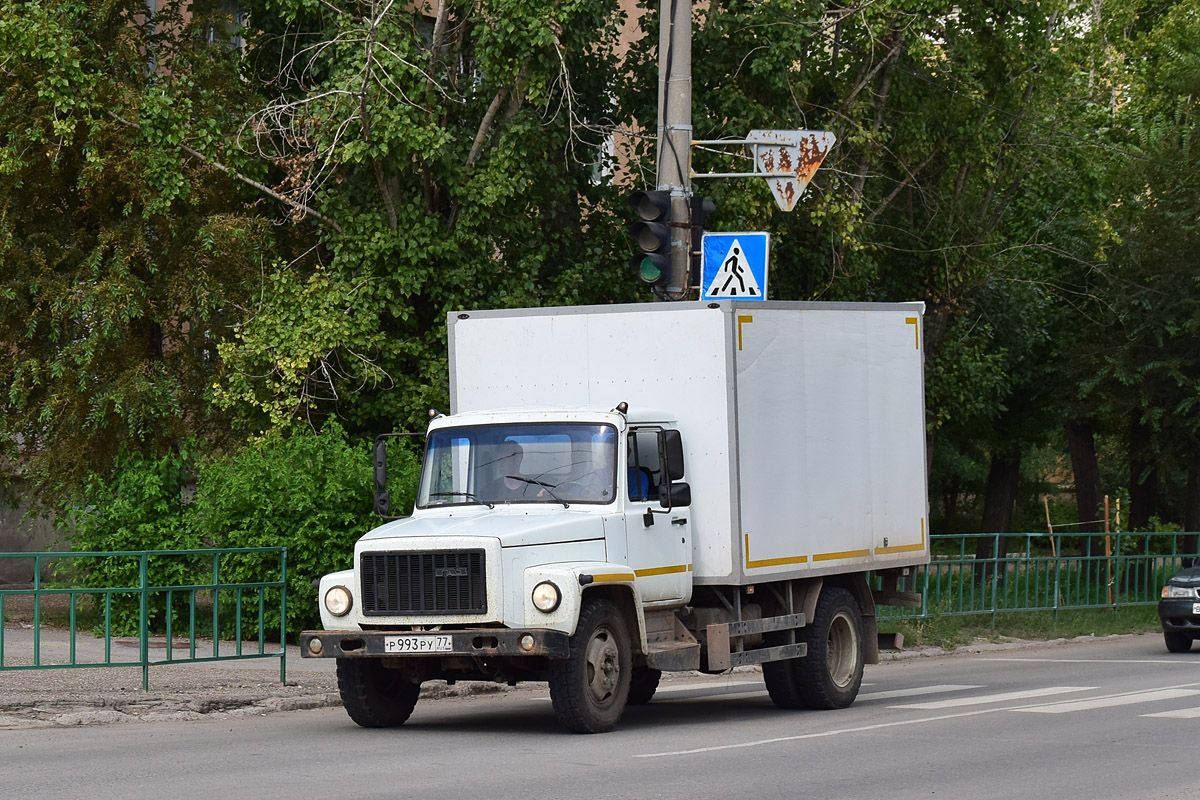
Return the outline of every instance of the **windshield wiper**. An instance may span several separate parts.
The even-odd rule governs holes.
[[[508,475],[507,478],[524,482],[528,484],[537,485],[543,487],[550,496],[556,501],[563,504],[564,508],[569,508],[569,504],[564,500],[560,498],[554,493],[553,489],[556,488],[554,485],[522,476],[512,475]]]
[[[485,505],[490,509],[494,508],[494,503],[488,501],[482,500],[474,494],[469,492],[461,492],[452,491],[448,492],[430,492],[429,497],[442,497],[446,496],[463,497]]]

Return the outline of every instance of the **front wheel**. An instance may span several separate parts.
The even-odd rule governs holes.
[[[626,705],[629,694],[632,668],[631,645],[626,622],[615,605],[603,598],[584,601],[575,634],[570,637],[568,658],[550,661],[549,686],[554,711],[561,723],[571,732],[586,733],[605,732],[615,727]]]
[[[377,659],[353,658],[337,658],[336,669],[339,691],[344,706],[351,719],[360,726],[370,728],[399,727],[409,718],[419,697],[420,684],[410,680],[400,672],[386,667]]]
[[[1189,652],[1192,646],[1192,638],[1190,634],[1170,631],[1164,631],[1164,638],[1167,649],[1173,653],[1178,653]]]
[[[861,686],[865,660],[861,616],[857,602],[847,590],[837,587],[827,587],[821,592],[812,622],[800,631],[801,639],[808,644],[807,656],[791,662],[797,690],[804,706],[813,709],[835,709],[847,707],[853,703]]]

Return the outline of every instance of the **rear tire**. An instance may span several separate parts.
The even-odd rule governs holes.
[[[633,668],[627,705],[644,705],[649,703],[657,690],[662,674],[660,670],[647,667]]]
[[[549,685],[553,708],[560,722],[570,731],[580,733],[599,733],[611,730],[621,717],[629,696],[632,667],[631,643],[626,623],[616,606],[607,600],[592,599],[584,601],[575,633],[570,638],[568,659],[550,660]]]
[[[815,709],[837,709],[851,706],[858,693],[862,682],[865,659],[861,615],[858,605],[851,593],[839,587],[826,587],[821,592],[812,622],[800,631],[801,638],[808,646],[806,657],[792,661],[794,679],[804,706]]]
[[[761,666],[765,684],[770,698],[777,707],[783,709],[801,709],[806,707],[797,682],[797,665],[803,658],[777,661],[764,662]],[[770,647],[788,644],[786,632],[775,632],[764,636],[764,644]]]
[[[1178,632],[1170,632],[1164,631],[1164,638],[1167,649],[1173,653],[1179,653],[1190,652],[1192,645],[1192,638],[1190,634]]]
[[[411,715],[419,696],[420,684],[410,680],[399,671],[387,668],[378,659],[356,658],[338,658],[336,665],[339,692],[345,709],[352,720],[360,726],[368,728],[400,727]]]

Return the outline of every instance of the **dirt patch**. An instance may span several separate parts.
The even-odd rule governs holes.
[[[31,585],[23,585],[5,584],[0,591],[0,604],[3,610],[3,622],[33,624],[37,596],[33,593]],[[40,609],[42,624],[66,624],[69,618],[70,596],[63,594],[41,594],[40,599]],[[77,614],[81,608],[80,601],[76,601]]]

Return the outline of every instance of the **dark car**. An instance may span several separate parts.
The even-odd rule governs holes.
[[[1158,607],[1158,613],[1163,628],[1165,643],[1170,652],[1188,652],[1191,648],[1193,640],[1200,638],[1200,566],[1194,565],[1173,576],[1163,588]]]

